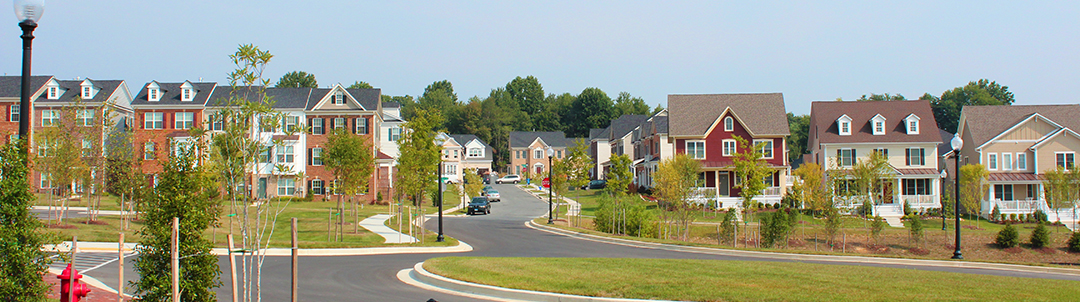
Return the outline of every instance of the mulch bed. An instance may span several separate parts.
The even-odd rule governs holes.
[[[1024,251],[1024,249],[1020,247],[1013,247],[1009,248],[1006,248],[1002,250],[1004,251],[1011,254],[1016,254],[1020,253]]]
[[[924,256],[929,254],[931,252],[927,249],[916,247],[912,248],[911,247],[908,251],[915,255]]]
[[[63,224],[51,224],[47,225],[48,228],[59,229],[73,229],[77,228],[77,227],[73,225]]]

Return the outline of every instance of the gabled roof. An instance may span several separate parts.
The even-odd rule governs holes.
[[[312,88],[286,88],[268,87],[265,91],[266,95],[274,102],[272,107],[278,109],[298,109],[303,110],[306,106],[311,96],[311,92]],[[257,91],[263,86],[220,86],[215,89],[213,94],[207,104],[209,106],[220,106],[225,105],[227,101],[235,92],[238,96],[247,95],[250,101],[261,101],[261,95]]]
[[[216,86],[216,82],[195,82],[191,83],[195,86],[196,93],[192,101],[181,101],[181,91],[180,86],[185,82],[166,83],[154,81],[141,86],[139,92],[132,101],[132,106],[157,105],[206,105]],[[159,85],[162,95],[159,101],[150,102],[148,99],[148,92],[146,86],[155,82]]]
[[[608,127],[610,136],[609,137],[617,139],[625,136],[638,127],[649,117],[645,115],[623,115],[612,121]]]
[[[668,133],[669,129],[669,116],[657,116],[653,118],[653,124],[656,129],[656,133],[660,134],[664,134]]]
[[[715,124],[722,114],[730,108],[736,115],[742,117],[742,121],[752,135],[758,136],[765,135],[788,135],[790,131],[788,126],[785,106],[782,93],[749,93],[745,94],[714,94],[668,95],[669,133],[673,136],[703,136]]]
[[[990,106],[964,106],[961,116],[961,129],[970,132],[972,141],[964,143],[965,145],[980,146],[1026,120],[1032,117],[1036,114],[1061,126],[1073,129],[1080,129],[1080,105],[1074,104],[1067,105],[1012,105]]]
[[[815,131],[817,142],[808,140],[808,144],[825,143],[873,143],[896,142],[941,142],[941,135],[933,130],[938,129],[928,100],[910,100],[908,101],[827,101],[812,102],[811,108],[810,131]],[[912,114],[920,117],[919,134],[908,135],[902,120]],[[851,117],[851,135],[842,136],[838,134],[837,119],[845,115]],[[884,135],[873,135],[871,119],[879,114],[887,121]]]
[[[376,88],[372,89],[343,89],[351,96],[364,108],[369,111],[376,111],[381,99],[381,89]],[[306,110],[313,110],[320,100],[321,100],[334,90],[333,88],[312,88],[311,99],[308,103]]]
[[[475,140],[484,146],[484,156],[478,159],[485,160],[491,160],[493,157],[494,149],[489,145],[485,142],[474,135],[470,134],[450,134],[449,136],[451,137],[465,148],[466,148],[466,155],[468,151],[466,147],[470,142]]]
[[[40,95],[34,102],[37,103],[62,103],[73,102],[76,97],[81,97],[81,85],[84,80],[58,80],[57,82],[61,88],[67,90],[56,99],[48,99],[45,94]],[[123,84],[124,80],[94,80],[90,79],[96,89],[100,89],[92,99],[82,99],[82,102],[93,103],[104,102],[110,96]]]
[[[530,132],[514,131],[509,133],[510,148],[526,148],[537,139],[539,139],[550,146],[555,147],[568,147],[573,144],[573,140],[566,138],[564,132]]]
[[[0,76],[0,98],[19,98],[21,95],[21,76]],[[54,76],[30,76],[30,85],[33,92],[40,90],[45,83]]]
[[[589,134],[589,140],[595,139],[599,137],[600,137],[601,134],[605,132],[606,128],[591,128]]]

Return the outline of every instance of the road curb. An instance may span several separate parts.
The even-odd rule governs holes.
[[[525,222],[525,226],[533,229],[580,239],[635,247],[728,256],[778,260],[801,261],[830,262],[895,265],[957,268],[1054,274],[1072,276],[1080,276],[1080,269],[1031,266],[1024,265],[961,261],[888,258],[857,256],[818,255],[736,250],[701,247],[685,246],[638,241],[600,236],[579,232],[570,231],[534,223],[530,220]]]
[[[469,252],[473,250],[471,246],[464,242],[459,240],[458,245],[449,247],[377,247],[369,248],[307,249],[299,249],[299,256],[354,256],[375,255],[398,254],[418,254],[441,253],[456,253]],[[291,256],[292,248],[269,248],[262,250],[262,254],[268,256]],[[213,248],[210,253],[216,256],[228,256],[228,250],[224,248]]]
[[[405,269],[398,272],[397,277],[404,283],[429,290],[473,298],[485,299],[499,301],[546,301],[569,302],[586,302],[593,301],[616,302],[647,301],[668,301],[666,300],[652,300],[594,297],[535,291],[506,288],[468,282],[445,277],[428,272],[423,267],[423,262],[419,262],[411,269]]]

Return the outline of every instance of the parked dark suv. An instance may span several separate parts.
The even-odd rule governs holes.
[[[477,213],[490,214],[490,203],[487,197],[483,196],[479,196],[477,197],[473,197],[470,202],[467,209],[467,215],[473,215]]]

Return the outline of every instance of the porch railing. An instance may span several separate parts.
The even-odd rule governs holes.
[[[762,195],[765,196],[780,196],[782,191],[782,187],[768,187],[762,191]]]
[[[901,200],[909,206],[913,208],[919,208],[938,207],[937,195],[901,195]]]

